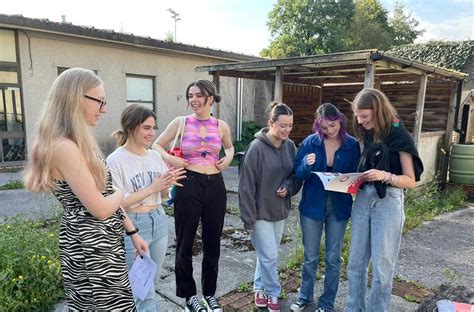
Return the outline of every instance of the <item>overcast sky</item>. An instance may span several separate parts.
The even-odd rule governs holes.
[[[269,13],[278,0],[135,0],[131,1],[87,0],[76,1],[58,0],[12,0],[1,2],[0,13],[7,14],[20,14],[26,17],[39,18],[46,18],[60,23],[62,14],[66,16],[66,20],[76,25],[92,26],[102,29],[110,29],[158,39],[165,39],[168,32],[174,34],[175,23],[167,9],[170,8],[179,13],[180,20],[176,24],[178,42],[217,49],[255,55],[269,45],[270,35],[266,24]],[[457,40],[474,39],[474,0],[402,0],[405,6],[420,23],[426,31],[420,41],[435,39],[444,40]],[[379,0],[388,11],[392,11],[396,1],[388,0]]]

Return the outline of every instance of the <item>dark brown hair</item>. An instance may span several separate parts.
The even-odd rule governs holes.
[[[150,117],[154,118],[156,123],[156,114],[151,110],[139,104],[131,104],[122,112],[121,117],[121,122],[122,130],[118,130],[113,133],[112,136],[117,139],[119,146],[123,146],[138,126],[140,126],[144,122]]]
[[[269,103],[267,108],[269,120],[273,121],[273,122],[277,121],[278,117],[282,115],[293,116],[293,112],[289,106],[283,103],[280,103],[275,101],[270,103]]]
[[[221,95],[217,94],[217,91],[215,86],[214,83],[208,80],[198,80],[189,84],[186,90],[186,98],[189,102],[189,92],[190,88],[194,86],[198,87],[201,91],[203,93],[206,95],[206,102],[208,97],[213,96],[214,98],[214,102],[219,103],[222,99]]]

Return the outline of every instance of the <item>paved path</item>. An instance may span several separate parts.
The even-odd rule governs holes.
[[[403,240],[396,273],[405,279],[418,282],[429,287],[435,288],[444,283],[453,283],[470,287],[474,284],[474,266],[474,249],[471,237],[474,232],[474,204],[467,208],[456,212],[443,215],[430,222],[426,222],[421,226],[405,235]],[[237,214],[228,213],[225,218],[217,296],[222,296],[237,288],[242,284],[252,281],[255,264],[255,253],[252,249],[247,234],[243,229]],[[24,190],[0,191],[0,222],[7,216],[18,214],[22,217],[35,218],[46,218],[59,211],[56,200],[52,197],[29,193]],[[170,243],[163,269],[162,282],[159,290],[159,303],[162,311],[176,311],[182,309],[183,300],[175,296],[174,273],[174,255],[175,241],[173,219],[169,216],[169,225]],[[286,225],[287,242],[281,246],[281,266],[288,261],[296,247],[299,229],[297,224],[298,214],[296,208],[291,213]],[[228,205],[234,210],[238,208],[237,193],[238,178],[236,168],[230,168],[224,173],[228,194]],[[399,297],[393,296],[392,311],[415,311],[419,305],[407,302]],[[341,281],[335,311],[343,311],[347,288],[347,281]],[[0,185],[21,178],[21,174],[10,174],[0,173]],[[289,307],[296,298],[297,293],[289,293],[283,301],[282,311],[289,311]],[[199,254],[194,257],[195,278],[199,285],[200,278],[200,263],[203,257]],[[316,299],[321,292],[321,283],[317,282],[315,292]],[[57,306],[56,311],[62,311],[66,308],[62,303]]]

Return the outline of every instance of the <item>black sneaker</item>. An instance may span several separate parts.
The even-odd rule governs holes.
[[[187,301],[186,302],[185,311],[188,312],[202,312],[206,311],[206,308],[202,306],[197,296],[195,296],[197,295],[193,296]]]
[[[217,300],[214,296],[204,296],[203,301],[205,307],[206,307],[208,312],[221,312],[222,310],[220,305]]]
[[[304,310],[306,306],[310,305],[308,304],[306,304],[301,301],[298,300],[297,302],[292,304],[290,307],[291,311],[295,312],[299,312]],[[317,312],[317,311],[318,310],[314,311]]]

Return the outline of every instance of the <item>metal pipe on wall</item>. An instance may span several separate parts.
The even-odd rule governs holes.
[[[242,137],[242,132],[243,112],[242,98],[243,96],[243,87],[244,83],[243,78],[237,78],[237,86],[236,107],[236,141],[241,141]]]

